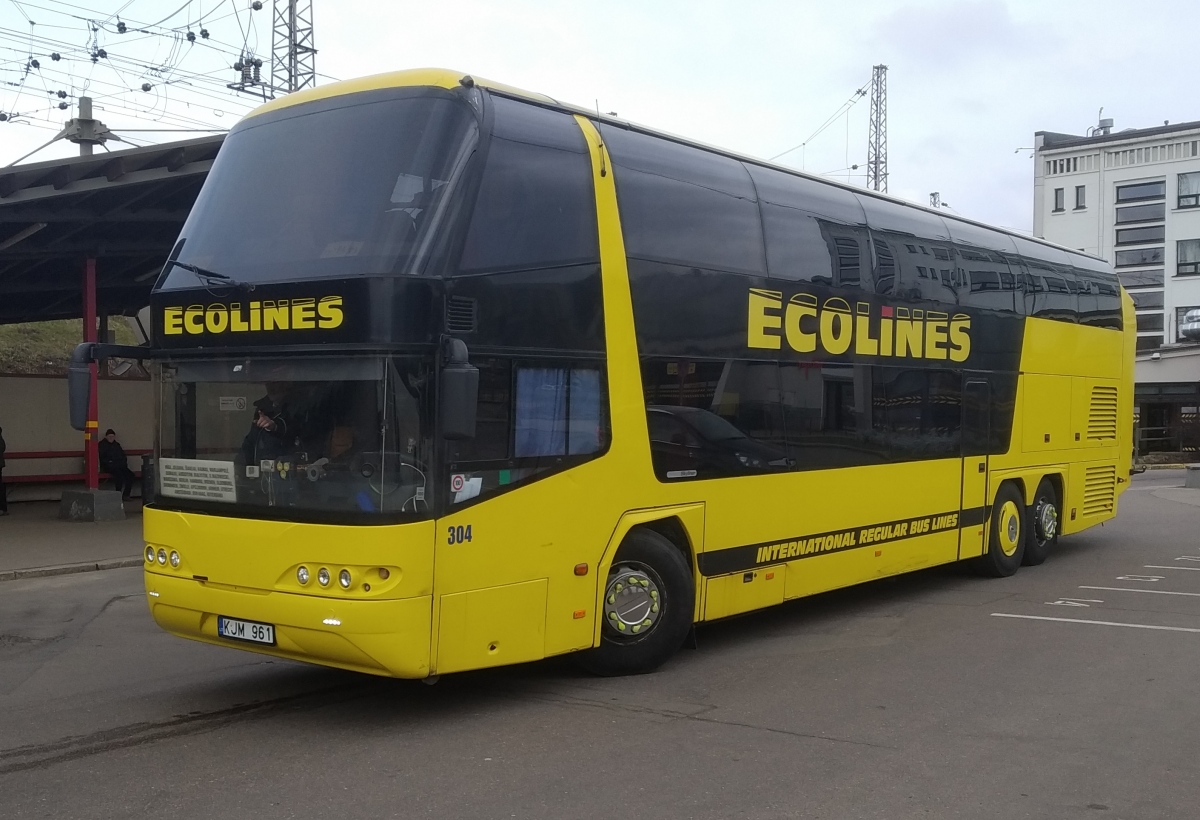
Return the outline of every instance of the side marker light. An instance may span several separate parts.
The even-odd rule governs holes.
[[[573,619],[583,619],[586,615],[586,610],[581,609],[574,611],[573,615]]]
[[[577,576],[587,576],[589,569],[588,564],[584,563],[580,563],[574,566],[574,574]]]

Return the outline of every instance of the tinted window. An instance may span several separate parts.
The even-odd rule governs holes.
[[[181,233],[178,260],[248,282],[272,282],[424,271],[427,250],[451,209],[461,160],[475,145],[478,129],[468,107],[448,94],[409,90],[363,93],[302,105],[244,120],[230,132]],[[164,287],[193,288],[200,284],[195,273],[173,266],[166,276]]]
[[[1122,306],[1118,282],[1109,266],[1103,261],[1083,256],[1072,256],[1078,282],[1079,320],[1081,324],[1118,329],[1123,328]]]
[[[1162,287],[1164,283],[1164,269],[1157,269],[1123,272],[1119,274],[1119,279],[1122,285],[1127,288],[1152,287]]]
[[[1164,329],[1164,317],[1162,312],[1136,315],[1137,332],[1155,331],[1160,332]]]
[[[598,260],[598,243],[591,165],[583,135],[574,119],[569,115],[493,96],[495,123],[484,173],[460,265],[462,271],[533,268]]]
[[[1164,305],[1164,293],[1161,291],[1145,291],[1143,292],[1134,292],[1130,294],[1133,300],[1136,309],[1141,310],[1155,308],[1162,308]]]
[[[1028,316],[1066,321],[1077,321],[1079,309],[1079,285],[1070,256],[1063,250],[1019,237],[1010,237],[1018,251],[1023,283],[1025,312]]]
[[[600,127],[613,162],[626,252],[629,257],[735,272],[766,273],[761,224],[754,189],[745,168],[738,161],[663,139],[608,126]]]
[[[1116,224],[1124,224],[1151,221],[1159,221],[1165,219],[1165,203],[1155,203],[1153,204],[1131,206],[1116,209]]]
[[[1121,186],[1116,189],[1116,198],[1119,203],[1150,199],[1165,198],[1165,181],[1158,181],[1133,185]]]
[[[858,196],[873,238],[875,270],[874,289],[876,293],[893,293],[910,298],[936,299],[958,303],[956,288],[957,277],[952,276],[951,265],[935,265],[930,249],[934,243],[944,243],[951,237],[946,224],[937,214],[870,196],[862,195]]]
[[[1116,231],[1116,245],[1139,244],[1154,242],[1162,242],[1165,238],[1165,226],[1156,226],[1124,229]]]
[[[1115,251],[1115,263],[1116,267],[1163,264],[1163,247],[1120,251]]]
[[[779,366],[773,362],[662,360],[658,359],[643,361],[643,379],[654,470],[660,480],[697,479],[786,471],[792,467],[786,452],[779,382]]]

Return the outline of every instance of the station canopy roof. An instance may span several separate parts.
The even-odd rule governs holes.
[[[82,317],[85,259],[96,258],[97,310],[110,315],[132,315],[149,303],[150,289],[186,219],[224,139],[222,135],[72,158],[0,168],[0,324]]]

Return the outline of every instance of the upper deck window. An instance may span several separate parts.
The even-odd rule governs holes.
[[[591,163],[583,133],[571,115],[496,96],[491,97],[495,118],[484,173],[459,267],[460,272],[530,269],[596,261],[599,253]]]
[[[391,89],[329,99],[252,117],[231,130],[182,232],[177,260],[248,282],[271,282],[421,272],[454,192],[458,173],[476,142],[477,125],[469,107],[450,93],[428,89]],[[174,266],[160,287],[191,288],[201,284],[195,274]]]

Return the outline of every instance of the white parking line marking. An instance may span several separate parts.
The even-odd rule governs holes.
[[[1200,556],[1183,556],[1173,559],[1179,561],[1187,561],[1200,562]]]
[[[1180,592],[1149,589],[1116,588],[1097,586],[1080,586],[1079,589],[1086,589],[1106,591],[1117,591],[1154,594],[1169,595],[1193,597],[1200,597],[1200,593]]]
[[[1141,582],[1155,582],[1164,580],[1164,576],[1132,575],[1123,575],[1117,577],[1117,580],[1121,580]]]
[[[1024,615],[1005,613],[990,613],[994,617],[1073,623],[1110,626],[1143,629],[1195,633],[1200,633],[1200,629],[1192,628],[1141,624],[1065,618],[1030,615]]]
[[[1144,565],[1144,568],[1150,568],[1171,570],[1190,571],[1200,571],[1200,567],[1165,566],[1155,565]]]
[[[1072,606],[1079,607],[1088,607],[1093,603],[1103,603],[1103,600],[1093,599],[1069,598],[1059,598],[1058,600],[1045,602],[1048,605]]]

